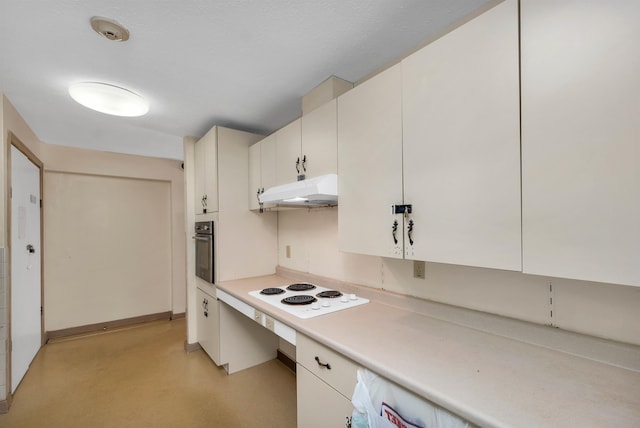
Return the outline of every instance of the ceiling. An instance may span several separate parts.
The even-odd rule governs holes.
[[[201,136],[214,124],[268,135],[301,115],[301,97],[331,75],[354,82],[403,56],[450,25],[485,5],[489,0],[108,0],[0,0],[0,89],[44,143],[173,159],[182,159],[182,136]],[[147,98],[151,106],[147,116],[135,118],[109,116],[82,107],[71,99],[67,91],[69,84],[81,81],[97,81],[124,87]],[[89,21],[92,16],[108,17],[124,25],[132,34],[127,42],[113,42],[93,32]]]

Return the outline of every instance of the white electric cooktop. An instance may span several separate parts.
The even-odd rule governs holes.
[[[369,300],[358,296],[354,294],[344,294],[339,291],[314,285],[309,283],[298,283],[276,287],[272,287],[261,290],[255,290],[248,293],[258,299],[300,318],[306,319],[334,312],[351,308],[368,303]]]

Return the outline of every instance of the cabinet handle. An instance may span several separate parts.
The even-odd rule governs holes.
[[[302,167],[304,172],[306,172],[306,164],[307,162],[306,155],[304,155],[302,161]]]
[[[260,202],[259,197],[261,193],[261,189],[259,187],[256,193],[256,197],[258,201],[259,204]]]
[[[298,157],[295,164],[297,173],[299,174],[300,172],[300,157]]]
[[[409,220],[407,228],[408,228],[407,234],[409,241],[410,245],[413,245],[414,243],[412,236],[413,231],[414,227],[414,222],[413,220]]]
[[[398,226],[398,221],[396,220],[395,219],[392,228],[392,235],[394,242],[394,244],[398,245],[397,235],[396,237]]]
[[[329,363],[321,363],[319,357],[317,356],[315,356],[315,360],[320,367],[324,367],[328,370],[331,370],[331,367]]]
[[[263,204],[259,199],[259,195],[264,193],[264,188],[259,188],[258,191],[258,197],[257,195],[259,207],[259,212],[262,213],[264,212],[263,208]]]

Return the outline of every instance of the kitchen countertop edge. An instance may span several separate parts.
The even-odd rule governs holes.
[[[375,358],[370,355],[376,344],[358,342],[358,338],[348,336],[348,329],[342,329],[341,334],[334,334],[323,326],[337,320],[348,325],[357,324],[353,314],[364,314],[372,308],[386,314],[390,323],[395,319],[399,321],[438,326],[438,330],[451,330],[455,335],[464,337],[467,343],[460,344],[459,349],[466,351],[477,349],[478,343],[488,342],[487,346],[501,346],[508,350],[524,348],[525,352],[539,352],[542,356],[539,365],[550,364],[546,359],[560,361],[564,364],[577,364],[602,371],[607,365],[613,370],[625,370],[640,380],[640,373],[632,368],[586,359],[575,352],[566,352],[493,332],[475,329],[471,327],[392,305],[381,300],[389,295],[374,289],[311,276],[306,274],[279,270],[277,274],[222,282],[217,287],[301,333],[335,350],[359,364],[475,424],[482,426],[512,426],[518,421],[506,411],[501,417],[493,417],[473,405],[474,398],[460,399],[445,393],[437,387],[432,387],[415,375],[393,367],[394,358],[382,352]],[[249,291],[275,286],[288,285],[293,280],[307,280],[346,292],[357,292],[372,301],[368,305],[305,320],[296,317],[248,295]],[[538,420],[542,423],[558,422],[558,418],[570,416],[565,414],[558,415],[547,409]],[[499,386],[499,381],[493,381],[494,385],[484,380],[490,386],[484,389],[467,380],[467,384],[461,386],[485,392]],[[639,348],[631,345],[618,344],[633,357],[640,354]],[[497,369],[496,363],[486,361],[483,370],[490,372]],[[493,318],[490,324],[499,322],[502,317],[479,313],[479,317],[488,316]],[[420,358],[420,351],[413,350],[407,358]],[[460,368],[469,369],[469,361],[461,360]],[[454,363],[449,368],[451,373],[459,374]],[[628,416],[640,418],[640,410],[635,410],[636,414]],[[597,346],[603,339],[593,338]],[[515,408],[521,408],[524,403],[516,403]],[[452,306],[451,311],[461,310]],[[504,397],[506,403],[512,397]],[[502,319],[507,323],[515,320]],[[501,389],[495,389],[495,393],[499,394]],[[392,326],[385,331],[393,331]],[[347,322],[354,318],[354,323]],[[545,375],[541,372],[537,377]]]

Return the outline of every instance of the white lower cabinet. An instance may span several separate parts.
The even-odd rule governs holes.
[[[199,344],[203,349],[212,359],[217,365],[221,364],[220,355],[219,313],[219,303],[216,297],[214,297],[215,291],[211,294],[197,288],[197,335]]]
[[[357,381],[356,377],[358,366],[351,360],[303,335],[298,334],[296,347],[297,359],[297,428],[314,428],[345,427],[350,426],[352,410],[351,397]]]
[[[297,426],[300,428],[313,428],[346,427],[351,418],[352,410],[351,400],[339,393],[337,391],[314,375],[298,363],[297,370]]]
[[[208,286],[197,288],[198,309],[197,316],[197,335],[199,344],[218,366],[224,366],[227,373],[231,374],[276,358],[278,346],[278,338],[273,332],[268,330],[260,323],[240,312],[223,301],[224,292]]]

